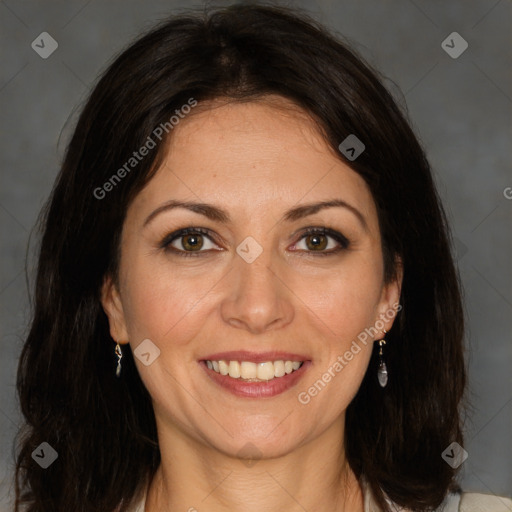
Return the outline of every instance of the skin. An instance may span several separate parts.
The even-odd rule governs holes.
[[[160,348],[160,356],[148,367],[135,358],[138,371],[153,400],[162,462],[149,488],[146,511],[206,510],[210,512],[337,511],[363,512],[363,491],[347,464],[343,440],[346,410],[361,384],[372,353],[372,339],[306,406],[297,401],[299,392],[306,391],[349,348],[360,332],[373,325],[399,301],[402,277],[399,269],[396,280],[385,285],[380,235],[375,204],[367,184],[328,147],[310,118],[286,99],[269,96],[263,101],[232,104],[214,103],[189,115],[173,130],[164,164],[130,205],[123,228],[118,286],[106,277],[101,300],[109,319],[112,338],[135,348],[147,337]],[[312,364],[297,385],[273,398],[252,399],[236,397],[211,381],[197,361],[214,352],[240,349],[263,351],[275,349],[308,355]],[[164,236],[184,227],[209,228],[218,239],[202,236],[201,257],[184,257],[159,247]],[[145,218],[170,199],[208,202],[227,210],[233,222],[226,225],[182,208],[160,212],[144,227]],[[362,213],[366,228],[347,207],[325,208],[305,218],[291,222],[279,221],[286,210],[302,204],[341,198]],[[325,257],[318,254],[341,246],[334,238],[320,236],[321,249],[315,251],[315,236],[303,237],[304,227],[328,227],[341,233],[351,241],[349,247]],[[250,265],[236,253],[237,246],[250,235],[264,250]],[[238,452],[250,442],[256,457],[261,457],[254,465],[245,464]],[[187,236],[173,240],[172,247],[185,251],[182,242],[192,242]],[[394,321],[384,318],[387,331]],[[384,338],[381,330],[374,339]]]

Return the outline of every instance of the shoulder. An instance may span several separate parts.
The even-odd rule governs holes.
[[[462,492],[459,507],[459,512],[512,512],[512,500],[511,498],[487,494],[472,492]]]
[[[459,493],[449,493],[439,508],[436,509],[436,512],[512,512],[512,499],[505,497],[468,491]]]
[[[459,493],[457,492],[448,493],[443,502],[436,510],[436,512],[512,512],[512,499],[508,497],[494,495],[475,492],[464,491]],[[362,482],[364,493],[364,512],[382,512],[381,508],[377,506],[374,500],[373,494],[364,476]],[[394,512],[410,512],[410,509],[405,509],[392,502],[384,492],[386,501]]]

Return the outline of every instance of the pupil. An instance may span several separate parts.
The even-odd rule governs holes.
[[[310,237],[311,245],[315,248],[325,248],[325,239],[324,235],[311,235]]]
[[[200,243],[199,238],[197,235],[188,235],[184,237],[184,248],[188,248],[193,249],[200,248],[202,247],[202,243]]]

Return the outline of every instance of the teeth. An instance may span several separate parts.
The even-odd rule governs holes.
[[[256,378],[262,378],[258,376],[258,371],[256,363],[243,361],[241,364],[241,367],[240,376],[245,379]]]
[[[206,364],[208,368],[222,375],[228,375],[232,378],[238,379],[239,378],[250,381],[266,381],[281,377],[294,371],[300,368],[303,362],[293,361],[285,361],[281,360],[256,363],[248,361],[223,361],[225,360],[213,361],[207,360]]]
[[[238,378],[241,376],[240,369],[240,363],[237,361],[230,361],[229,364],[229,376],[233,378]]]
[[[269,380],[274,378],[274,364],[271,362],[262,362],[264,363],[259,363],[257,366],[257,378],[261,380]]]
[[[229,366],[225,361],[221,360],[220,362],[219,360],[219,366],[220,374],[223,375],[228,375],[229,371]],[[208,363],[210,361],[207,361],[207,365]]]
[[[281,360],[274,362],[274,373],[275,377],[281,377],[285,375],[285,363]]]

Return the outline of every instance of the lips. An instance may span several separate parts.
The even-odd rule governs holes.
[[[306,355],[280,351],[255,352],[245,351],[231,351],[209,354],[198,361],[210,379],[221,388],[239,397],[250,398],[270,398],[289,390],[301,379],[311,364],[311,360]],[[277,378],[272,377],[268,382],[264,380],[235,378],[229,375],[223,375],[210,366],[212,361],[235,361],[255,363],[261,365],[268,362],[284,360],[298,368]]]

